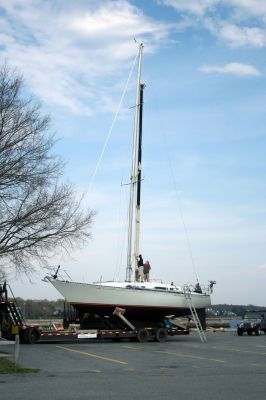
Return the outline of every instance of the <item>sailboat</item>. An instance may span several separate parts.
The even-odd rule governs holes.
[[[152,280],[145,282],[136,279],[135,272],[137,265],[136,255],[140,254],[140,210],[141,188],[142,136],[143,95],[145,86],[141,81],[143,43],[140,43],[138,54],[138,72],[133,137],[133,142],[128,221],[128,242],[126,276],[125,281],[112,281],[92,283],[88,284],[59,279],[57,274],[46,277],[50,282],[65,299],[69,303],[79,312],[102,315],[109,315],[118,307],[126,310],[127,318],[138,320],[149,320],[160,319],[170,315],[176,317],[190,314],[190,308],[189,301],[194,306],[198,313],[203,312],[211,305],[211,296],[213,281],[210,281],[210,285],[205,290],[195,291],[187,285],[183,287],[170,283],[166,284],[161,281]],[[133,231],[135,235],[134,242],[135,246],[133,251]],[[136,222],[134,227],[133,220]]]

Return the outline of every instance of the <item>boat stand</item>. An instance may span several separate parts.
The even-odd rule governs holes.
[[[113,313],[115,315],[119,317],[130,329],[135,330],[134,324],[133,326],[129,321],[128,321],[124,315],[125,311],[126,310],[118,307],[116,307]]]

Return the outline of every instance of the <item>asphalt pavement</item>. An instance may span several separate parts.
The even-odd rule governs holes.
[[[0,375],[0,391],[2,399],[53,400],[113,399],[133,400],[137,399],[154,400],[170,399],[209,400],[245,400],[265,398],[266,350],[266,335],[238,337],[233,331],[225,332],[207,333],[207,343],[202,343],[197,333],[170,338],[166,343],[136,343],[125,341],[119,343],[106,341],[101,342],[93,341],[78,342],[40,343],[20,346],[19,364],[24,367],[41,369],[38,373],[30,374]]]

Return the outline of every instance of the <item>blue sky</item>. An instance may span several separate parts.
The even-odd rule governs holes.
[[[120,185],[129,179],[136,75],[134,71],[116,122],[109,138],[110,128],[137,52],[134,38],[144,42],[143,79],[145,85],[143,164],[143,197],[141,239],[142,255],[152,263],[152,276],[180,284],[196,281],[196,274],[202,284],[213,278],[217,281],[212,303],[254,304],[266,305],[264,292],[266,273],[266,167],[265,156],[266,134],[265,50],[266,46],[266,2],[259,0],[168,0],[132,1],[2,0],[0,4],[0,58],[23,73],[27,90],[42,101],[44,111],[52,116],[52,128],[61,139],[53,151],[67,161],[66,178],[74,183],[79,194],[86,193],[83,204],[97,211],[92,231],[94,239],[83,248],[69,255],[59,254],[57,260],[51,260],[52,265],[60,264],[75,281],[91,281],[125,276],[126,243],[125,221],[127,213],[128,187]],[[16,294],[23,297],[42,298],[58,298],[56,291],[41,281],[43,273],[36,273],[30,282],[25,278],[13,285]],[[94,172],[108,136],[108,142],[93,181]]]

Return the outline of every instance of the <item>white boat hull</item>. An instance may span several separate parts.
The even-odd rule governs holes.
[[[138,318],[142,316],[157,317],[162,317],[168,315],[172,315],[179,316],[189,314],[190,310],[187,300],[183,292],[174,292],[128,287],[117,287],[101,284],[89,284],[64,281],[53,279],[49,279],[52,284],[65,299],[68,302],[77,309],[86,309],[86,312],[108,313],[119,307],[126,309],[126,316],[134,316]],[[204,309],[212,304],[208,294],[202,294],[191,292],[191,299],[193,304],[196,309]]]

